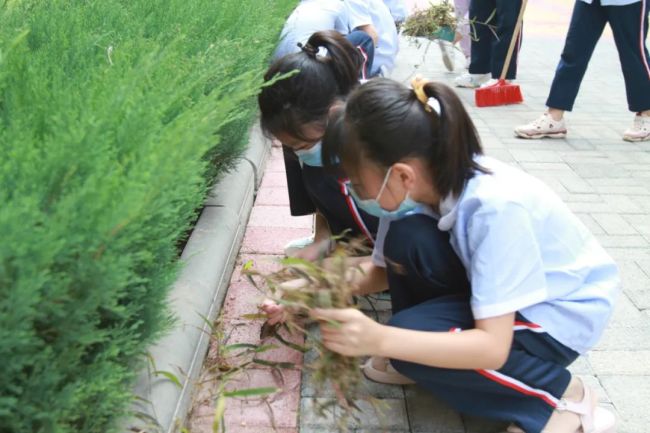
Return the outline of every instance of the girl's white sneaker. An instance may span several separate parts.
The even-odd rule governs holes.
[[[467,88],[477,88],[486,82],[490,80],[492,74],[474,74],[466,73],[461,75],[455,79],[454,83],[456,87]]]
[[[564,119],[557,121],[552,118],[548,113],[544,113],[542,116],[530,123],[516,127],[514,131],[516,136],[526,139],[537,139],[546,137],[553,138],[562,138],[566,137],[567,131],[566,124]]]
[[[650,117],[638,115],[636,115],[634,119],[633,126],[625,131],[623,135],[623,140],[631,142],[637,142],[650,140]]]

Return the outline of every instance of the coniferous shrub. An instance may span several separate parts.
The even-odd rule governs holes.
[[[0,432],[115,432],[116,420],[123,416],[133,398],[130,383],[141,366],[147,348],[171,321],[165,298],[177,271],[175,245],[201,204],[211,178],[231,165],[245,143],[245,132],[254,113],[253,100],[283,21],[296,0],[0,0],[0,366]]]

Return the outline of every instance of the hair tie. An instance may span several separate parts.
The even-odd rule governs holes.
[[[309,43],[303,44],[300,42],[298,42],[297,45],[302,51],[309,55],[315,58],[318,52],[318,49],[310,44]]]
[[[430,112],[436,112],[439,116],[441,107],[439,101],[434,97],[429,97],[424,90],[424,86],[431,81],[425,79],[418,75],[413,78],[411,82],[411,86],[419,102],[423,104],[425,111]]]

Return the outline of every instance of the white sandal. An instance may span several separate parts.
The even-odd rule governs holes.
[[[406,385],[415,384],[415,382],[407,377],[396,371],[392,366],[388,358],[380,357],[376,357],[372,356],[361,367],[363,373],[368,379],[379,383],[395,385]],[[384,363],[385,367],[384,371],[375,368],[373,364],[373,360],[380,363]]]
[[[561,400],[556,410],[563,411],[569,411],[580,415],[581,429],[576,433],[616,433],[615,425],[616,419],[613,413],[601,407],[597,406],[598,401],[595,393],[579,379],[583,386],[583,399],[579,402],[575,402],[564,399]]]
[[[579,379],[583,386],[584,393],[582,401],[577,402],[561,399],[556,409],[559,411],[568,411],[579,415],[581,424],[579,429],[574,433],[616,433],[616,419],[613,413],[601,407],[597,406],[597,397],[589,387],[585,385],[581,378]],[[508,433],[526,433],[512,423],[507,430]],[[554,433],[549,431],[544,430],[544,433]]]

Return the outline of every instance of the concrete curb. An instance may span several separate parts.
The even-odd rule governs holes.
[[[162,375],[153,375],[147,371],[141,372],[135,387],[135,394],[139,397],[136,409],[140,416],[128,426],[139,428],[148,433],[155,431],[170,433],[178,432],[183,424],[191,403],[192,392],[208,347],[210,328],[203,318],[212,323],[220,311],[243,238],[247,223],[270,150],[270,145],[262,135],[257,122],[251,129],[249,146],[240,163],[215,186],[208,196],[205,206],[181,256],[182,270],[170,293],[171,309],[176,319],[175,327],[150,350],[154,370],[173,373],[181,382],[182,388]]]

